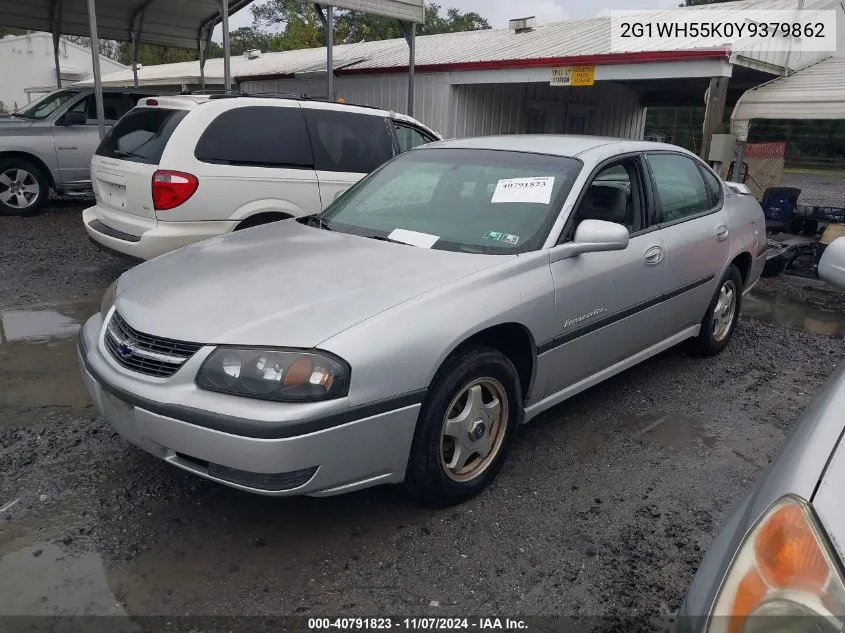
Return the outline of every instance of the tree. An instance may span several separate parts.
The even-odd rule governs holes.
[[[323,46],[324,42],[321,24],[314,11],[312,2],[301,0],[272,0],[252,8],[255,32],[261,33],[264,28],[281,28],[281,37],[273,43],[282,48],[267,50],[285,50]],[[363,12],[337,10],[335,14],[335,43],[348,43],[391,39],[401,37],[401,33],[395,20]],[[463,13],[451,7],[441,16],[441,5],[430,3],[425,6],[425,21],[417,27],[417,34],[426,35],[473,30],[490,29],[489,22],[476,12]]]
[[[99,39],[98,42],[99,53],[104,56],[114,60],[118,60],[121,43],[113,40]],[[65,35],[61,39],[71,42],[89,49],[91,48],[91,42],[90,37],[83,36]]]

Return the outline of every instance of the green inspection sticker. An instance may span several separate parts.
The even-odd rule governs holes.
[[[484,235],[484,239],[489,240],[502,241],[508,244],[512,245],[516,245],[519,241],[519,236],[511,234],[495,231],[489,231]]]

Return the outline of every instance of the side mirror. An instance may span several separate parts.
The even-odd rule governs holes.
[[[845,237],[839,237],[832,242],[826,247],[818,265],[818,273],[820,278],[840,290],[845,291]]]
[[[620,224],[603,220],[585,219],[579,223],[573,241],[556,247],[551,251],[552,262],[573,257],[584,253],[623,250],[627,248],[629,243],[629,236],[628,229]]]
[[[58,124],[64,126],[73,126],[86,124],[87,120],[86,114],[81,112],[67,112],[58,119]]]

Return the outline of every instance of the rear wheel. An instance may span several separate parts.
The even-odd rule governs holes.
[[[692,341],[692,350],[699,355],[708,356],[718,354],[726,347],[736,328],[740,311],[742,295],[742,277],[736,266],[730,265],[724,274],[701,325],[701,329],[698,337]]]
[[[287,219],[290,219],[291,216],[280,214],[268,213],[270,214],[259,214],[246,219],[236,226],[235,231],[243,230],[249,228]]]
[[[41,169],[27,161],[19,159],[0,160],[0,214],[29,216],[37,212],[45,203],[49,194],[49,182]]]
[[[481,346],[472,348],[447,362],[435,377],[419,417],[404,484],[418,498],[437,505],[450,505],[464,501],[480,493],[495,477],[502,465],[516,427],[522,418],[521,391],[516,371],[510,360],[497,350]]]

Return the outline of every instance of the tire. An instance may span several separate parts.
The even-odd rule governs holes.
[[[712,356],[718,354],[725,348],[732,337],[736,328],[741,307],[742,297],[742,277],[736,266],[730,265],[725,272],[718,285],[717,290],[701,323],[701,330],[697,338],[693,339],[690,349],[699,356]],[[730,301],[726,306],[724,301]]]
[[[406,472],[405,487],[416,497],[426,503],[439,506],[453,505],[469,499],[483,491],[492,481],[503,464],[517,427],[523,419],[522,392],[517,372],[512,362],[498,350],[483,346],[475,346],[447,360],[435,376],[419,416]],[[483,449],[489,445],[489,453],[474,453],[472,449]],[[492,405],[494,398],[499,401],[498,415]],[[457,435],[453,435],[446,429],[450,426]]]
[[[44,205],[49,197],[50,184],[48,178],[39,167],[23,159],[12,158],[0,160],[0,215],[8,215],[29,216],[38,212]]]

